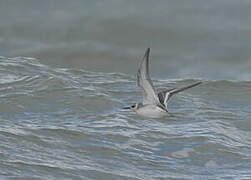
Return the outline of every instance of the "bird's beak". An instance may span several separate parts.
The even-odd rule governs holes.
[[[131,107],[124,107],[121,109],[131,109]]]

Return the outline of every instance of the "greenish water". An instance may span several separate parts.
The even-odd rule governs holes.
[[[249,1],[220,0],[202,1],[197,0],[165,1],[127,1],[123,0],[97,1],[64,0],[48,1],[13,1],[1,0],[0,5],[0,167],[0,179],[22,180],[35,179],[47,180],[62,179],[76,180],[89,179],[115,180],[140,179],[178,179],[206,179],[251,179],[251,83],[250,79],[251,59],[250,20],[251,14]],[[122,107],[141,101],[141,92],[136,85],[135,76],[139,62],[147,47],[151,47],[150,72],[157,87],[162,88],[176,87],[202,80],[202,85],[179,94],[172,98],[169,103],[169,115],[161,119],[155,119],[139,117],[134,112],[122,110]]]
[[[170,102],[170,114],[162,119],[152,119],[139,117],[130,111],[123,111],[121,107],[141,100],[141,93],[136,87],[134,77],[120,73],[99,73],[81,70],[52,68],[38,63],[35,59],[17,58],[0,58],[1,81],[0,128],[1,151],[0,155],[1,169],[0,175],[4,179],[27,179],[31,178],[44,179],[183,179],[238,179],[250,177],[251,160],[250,109],[251,83],[247,81],[206,81],[203,85],[176,96]],[[161,79],[154,82],[159,88],[174,87],[194,82],[194,79],[172,80]]]

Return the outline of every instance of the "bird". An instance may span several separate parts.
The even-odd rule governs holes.
[[[192,84],[178,88],[174,88],[168,89],[161,91],[157,91],[153,85],[152,81],[149,74],[149,62],[150,48],[147,48],[147,49],[143,58],[140,63],[137,73],[137,84],[143,91],[143,102],[139,103],[136,103],[129,107],[125,107],[122,109],[131,109],[137,113],[138,115],[151,118],[161,118],[167,115],[168,115],[168,108],[167,103],[168,101],[173,95],[190,88],[197,86],[203,82],[199,81]]]

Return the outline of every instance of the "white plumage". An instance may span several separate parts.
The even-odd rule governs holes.
[[[160,118],[166,115],[167,115],[167,102],[170,98],[173,95],[177,93],[201,84],[203,82],[197,82],[184,87],[178,88],[174,88],[162,91],[157,93],[154,87],[149,74],[149,59],[150,49],[149,47],[146,51],[144,56],[140,64],[137,74],[137,85],[142,88],[143,92],[143,103],[138,103],[124,109],[132,109],[139,115],[147,117],[156,118]]]

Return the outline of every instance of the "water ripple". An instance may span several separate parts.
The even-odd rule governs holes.
[[[141,100],[141,92],[136,86],[134,77],[119,73],[99,73],[73,69],[64,69],[52,68],[41,64],[35,59],[19,57],[15,58],[8,58],[0,57],[0,90],[1,94],[0,115],[1,120],[0,133],[1,144],[0,149],[0,176],[12,178],[30,179],[34,178],[41,179],[65,178],[72,179],[204,179],[208,177],[214,179],[243,178],[243,179],[251,177],[250,170],[251,166],[250,109],[251,105],[249,100],[251,84],[247,81],[206,81],[203,85],[183,93],[171,99],[169,106],[169,115],[162,119],[151,119],[139,117],[130,111],[123,111],[122,107]],[[183,79],[163,80],[153,80],[160,89],[183,85],[197,81],[193,79]]]

